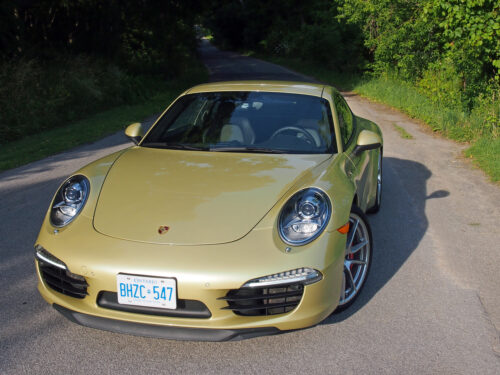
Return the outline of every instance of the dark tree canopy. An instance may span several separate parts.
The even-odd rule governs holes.
[[[132,1],[110,0],[103,1],[97,0],[2,0],[0,4],[0,53],[4,59],[27,58],[37,58],[48,59],[58,54],[86,54],[120,62],[134,69],[148,71],[155,69],[165,72],[176,69],[181,66],[186,56],[193,53],[196,41],[193,25],[199,14],[201,1],[193,0],[142,0]]]
[[[31,128],[40,129],[78,117],[72,112],[87,113],[88,109],[109,107],[118,103],[131,102],[130,91],[139,92],[137,78],[145,75],[171,79],[179,76],[189,67],[195,65],[198,25],[203,25],[213,34],[216,44],[224,48],[254,51],[313,63],[330,70],[365,75],[386,76],[410,84],[438,105],[469,113],[474,110],[489,113],[485,127],[490,127],[492,134],[498,134],[500,71],[500,1],[493,0],[215,0],[0,0],[0,125],[7,127],[11,139],[19,138]],[[29,121],[19,115],[29,103],[32,114]],[[66,116],[55,116],[62,108],[70,108]]]

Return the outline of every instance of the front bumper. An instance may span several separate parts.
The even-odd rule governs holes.
[[[92,225],[82,227],[82,220],[78,220],[59,234],[54,234],[51,228],[42,228],[37,243],[66,264],[71,273],[84,276],[88,285],[86,298],[78,299],[56,292],[43,281],[37,266],[39,280],[38,289],[44,299],[71,320],[80,324],[100,329],[146,336],[163,337],[176,339],[225,341],[244,338],[313,326],[331,314],[337,305],[341,290],[345,236],[337,232],[325,232],[311,244],[294,249],[289,253],[284,251],[286,246],[277,238],[270,235],[272,230],[253,231],[238,241],[226,244],[203,246],[173,246],[126,241],[106,236],[88,229]],[[178,299],[200,301],[208,308],[211,316],[202,318],[146,314],[106,308],[99,305],[98,300],[103,292],[116,292],[116,275],[120,273],[177,278]],[[294,310],[282,314],[263,316],[242,316],[224,308],[229,305],[222,299],[231,289],[238,289],[249,280],[300,267],[310,267],[318,270],[324,275],[321,281],[305,286],[301,301]]]

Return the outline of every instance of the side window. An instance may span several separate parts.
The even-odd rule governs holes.
[[[334,96],[334,101],[337,112],[341,134],[342,136],[343,144],[346,145],[350,139],[353,131],[353,119],[352,114],[347,104],[340,94],[335,92],[333,96]]]

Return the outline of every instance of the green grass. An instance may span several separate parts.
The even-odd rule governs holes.
[[[393,126],[396,131],[400,134],[401,138],[411,140],[415,138],[402,127],[394,123],[393,122]]]
[[[494,182],[500,181],[500,138],[483,137],[478,140],[464,152],[467,157],[472,157],[474,163],[489,175]]]
[[[472,146],[465,151],[465,155],[472,158],[475,164],[489,175],[493,182],[500,182],[500,139],[498,135],[499,112],[498,101],[489,106],[477,108],[470,113],[465,112],[457,108],[449,108],[433,101],[411,84],[397,79],[385,76],[377,77],[362,77],[358,75],[342,74],[325,68],[316,63],[308,62],[290,58],[258,55],[258,57],[287,67],[318,80],[332,85],[344,91],[353,91],[372,100],[387,104],[402,111],[411,117],[421,120],[430,126],[433,131],[441,133],[451,139],[461,142],[469,142]],[[410,139],[402,131],[396,128],[403,138]]]
[[[485,172],[494,183],[500,181],[500,139],[494,130],[486,126],[492,117],[487,112],[475,111],[471,114],[455,109],[446,107],[433,102],[410,84],[385,77],[380,77],[367,80],[361,80],[354,86],[354,91],[362,95],[400,109],[411,117],[421,120],[430,126],[433,131],[441,133],[451,139],[461,142],[468,142],[472,145],[465,151],[465,155],[472,158],[475,164]]]
[[[53,129],[29,136],[19,140],[0,145],[0,171],[17,167],[72,148],[79,145],[95,141],[105,136],[124,129],[130,123],[142,121],[147,117],[162,111],[184,90],[197,83],[207,81],[207,74],[204,68],[191,72],[190,76],[166,83],[164,89],[144,102],[133,105],[123,105],[96,114],[79,121],[71,123],[66,126]]]
[[[378,77],[369,79],[361,80],[355,85],[354,90],[362,95],[399,109],[407,114],[411,117],[419,119],[423,121],[431,127],[433,131],[440,132],[452,139],[459,141],[470,141],[474,140],[476,136],[482,132],[481,123],[478,121],[473,121],[468,114],[458,109],[454,109],[448,108],[433,102],[427,97],[421,93],[411,84],[386,77]]]

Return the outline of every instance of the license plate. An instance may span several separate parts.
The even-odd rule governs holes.
[[[172,278],[151,277],[121,274],[117,274],[117,288],[118,302],[121,304],[135,305],[153,307],[168,309],[176,309],[177,296],[176,289],[176,280]]]

